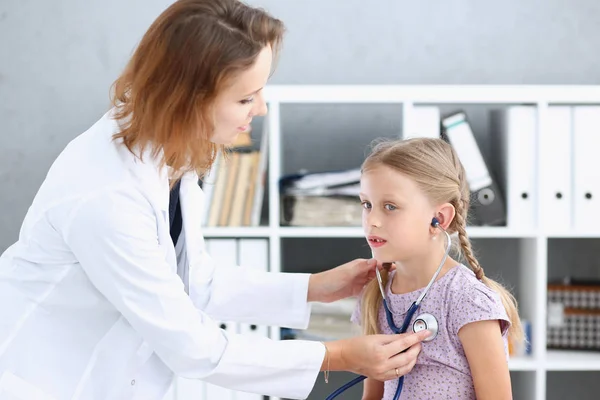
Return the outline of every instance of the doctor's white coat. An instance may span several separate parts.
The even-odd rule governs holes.
[[[180,240],[185,242],[178,261],[190,264],[190,287],[188,296],[177,273],[177,258],[169,231],[169,193],[167,172],[159,172],[157,163],[147,151],[141,161],[111,138],[118,128],[109,111],[87,131],[73,140],[55,161],[27,213],[17,242],[0,256],[0,400],[162,400],[175,376],[199,379],[233,389],[291,398],[306,398],[313,386],[325,353],[322,343],[301,341],[273,341],[267,338],[247,337],[220,330],[213,319],[304,328],[308,323],[310,307],[307,303],[308,274],[278,274],[216,264],[205,251],[200,218],[204,198],[195,174],[187,174],[182,180],[180,194],[184,228]]]

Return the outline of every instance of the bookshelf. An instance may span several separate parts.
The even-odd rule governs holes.
[[[505,85],[500,86],[468,85],[405,86],[401,85],[362,86],[346,85],[271,85],[264,88],[269,111],[263,122],[263,130],[268,133],[268,170],[265,193],[268,208],[266,225],[246,227],[206,227],[203,234],[208,238],[268,238],[270,269],[276,272],[286,270],[282,264],[282,240],[324,239],[362,239],[362,229],[358,227],[302,227],[282,226],[278,180],[284,175],[282,146],[286,138],[286,127],[282,117],[282,107],[289,105],[367,104],[390,105],[397,107],[401,119],[399,132],[410,132],[414,127],[415,109],[425,106],[438,106],[489,105],[496,106],[527,105],[535,108],[538,123],[536,141],[552,127],[548,122],[549,109],[554,106],[600,105],[600,86],[551,86]],[[548,280],[548,247],[550,242],[558,240],[600,239],[600,225],[594,224],[589,228],[554,229],[543,224],[549,200],[542,195],[547,180],[540,178],[545,167],[537,145],[531,157],[535,160],[536,182],[531,198],[535,203],[535,225],[525,228],[509,226],[493,227],[469,226],[468,233],[476,245],[478,240],[489,241],[515,240],[520,250],[517,260],[520,313],[532,323],[532,355],[512,357],[509,364],[515,383],[515,398],[531,400],[553,399],[548,376],[554,381],[570,371],[600,372],[600,352],[549,350],[546,345],[547,286]],[[279,327],[271,327],[270,334],[271,338],[280,339]],[[507,182],[504,190],[510,190],[511,182]],[[596,245],[597,250],[589,249],[600,253],[600,246]],[[595,386],[594,391],[600,390],[600,386]]]

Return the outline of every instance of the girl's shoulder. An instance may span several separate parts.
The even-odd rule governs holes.
[[[507,332],[510,325],[509,319],[499,294],[477,278],[471,269],[462,264],[454,268],[454,274],[446,280],[446,299],[448,306],[448,313],[450,325],[456,334],[462,326],[468,323],[477,321],[495,319],[500,321],[503,335]]]
[[[465,293],[475,290],[481,290],[494,296],[495,292],[478,279],[473,271],[468,267],[463,264],[459,264],[447,273],[448,277],[445,281],[445,285],[450,294],[448,295],[461,296]]]

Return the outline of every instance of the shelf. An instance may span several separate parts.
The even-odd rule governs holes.
[[[363,238],[364,234],[361,227],[279,227],[279,233],[281,237],[292,238],[309,238],[313,237],[330,238],[344,237],[345,238]]]
[[[365,236],[361,227],[280,227],[279,231],[280,237],[295,238],[320,237],[335,238],[339,237],[352,238],[361,238]],[[503,227],[467,227],[467,234],[472,238],[530,238],[537,237],[536,231],[526,231],[514,230]]]
[[[262,227],[203,227],[204,237],[267,237],[273,235],[288,238],[309,238],[313,237],[328,238],[361,238],[364,236],[362,227],[276,227],[260,226]],[[467,227],[467,233],[470,238],[527,238],[546,237],[551,239],[570,238],[596,238],[600,239],[600,232],[584,232],[580,231],[564,232],[539,232],[535,230],[525,230],[513,229],[505,227]]]
[[[203,233],[204,237],[209,238],[229,237],[242,238],[265,237],[269,237],[272,232],[271,228],[267,227],[203,227]]]
[[[591,104],[600,103],[600,86],[587,85],[583,86],[573,85],[274,85],[265,87],[265,97],[268,102],[293,103],[399,103],[408,102],[416,104],[437,103],[457,104],[462,103],[509,104],[536,103],[562,103]]]
[[[467,227],[467,235],[471,238],[534,238],[538,236],[538,232],[534,230],[527,230],[513,229],[505,227]]]
[[[500,110],[512,105],[528,105],[536,109],[537,139],[549,129],[549,107],[558,104],[567,105],[600,104],[600,86],[548,85],[269,85],[263,90],[270,110],[262,123],[269,133],[269,172],[265,181],[269,205],[268,225],[256,227],[222,227],[202,228],[206,238],[268,238],[269,262],[274,271],[284,270],[281,266],[292,258],[297,266],[289,271],[302,271],[304,262],[296,256],[310,245],[315,247],[314,254],[325,253],[333,259],[348,258],[348,245],[353,245],[352,254],[369,252],[362,227],[324,227],[278,226],[283,218],[279,181],[288,172],[308,167],[317,171],[325,168],[325,161],[337,156],[348,165],[359,165],[363,154],[346,154],[345,149],[309,155],[311,141],[318,141],[319,130],[328,131],[331,110],[354,114],[355,105],[365,106],[365,118],[393,117],[394,132],[383,129],[383,136],[396,137],[397,133],[414,130],[421,117],[420,107],[430,105],[446,110],[464,105],[468,109],[473,108],[476,118],[496,109]],[[547,208],[552,206],[554,199],[544,191],[553,179],[547,180],[552,174],[542,167],[544,158],[539,156],[541,147],[531,148],[536,174],[535,184],[530,188],[535,205],[523,220],[509,219],[509,202],[506,203],[507,220],[516,222],[504,227],[468,226],[467,233],[491,274],[498,274],[519,297],[519,307],[534,326],[545,326],[547,311],[547,283],[550,278],[571,268],[569,262],[561,269],[552,268],[562,247],[578,254],[580,240],[591,253],[596,245],[591,239],[600,239],[600,228],[593,224],[562,229],[543,223]],[[547,398],[547,380],[561,375],[558,385],[583,371],[590,375],[600,371],[600,352],[546,350],[545,330],[533,330],[533,355],[509,357],[508,365],[517,388],[518,397],[530,400],[543,400]],[[360,334],[349,321],[349,311],[345,310],[337,320],[324,310],[320,316],[314,306],[308,328],[294,333],[298,339],[327,340],[346,338]],[[314,137],[305,139],[306,155],[293,153],[299,158],[289,159],[289,151],[300,151],[290,141],[296,137],[295,126],[304,126],[310,112],[321,108],[325,119],[315,122],[315,129],[308,129]],[[506,170],[505,193],[520,193],[522,189]],[[362,136],[358,124],[352,140],[366,147],[372,138]],[[496,157],[497,169],[510,164],[501,157]],[[276,327],[270,330],[270,337],[278,339],[281,331]],[[494,144],[491,136],[484,136],[483,144]],[[582,253],[580,263],[594,258]],[[511,263],[511,268],[503,269],[504,263]],[[537,221],[540,226],[527,228]],[[575,139],[565,130],[569,135],[569,144]],[[478,122],[487,124],[487,117]],[[571,398],[560,395],[554,398]],[[362,120],[358,113],[356,120]]]
[[[571,238],[600,238],[600,231],[573,231],[575,230],[567,232],[550,232],[546,233],[547,237],[552,239]]]
[[[530,356],[514,356],[509,358],[509,369],[512,371],[536,371],[538,364],[535,359]]]
[[[545,369],[551,371],[596,371],[600,370],[600,352],[572,351],[564,350],[548,350],[547,352],[545,364]]]

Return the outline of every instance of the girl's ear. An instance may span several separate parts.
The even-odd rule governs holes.
[[[435,216],[438,220],[440,225],[443,229],[447,230],[454,218],[456,213],[455,209],[453,205],[449,203],[445,203],[437,207]],[[434,230],[437,228],[433,228]]]

